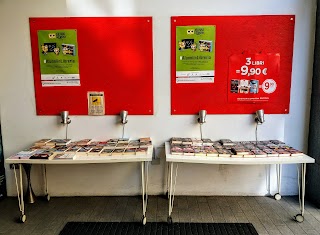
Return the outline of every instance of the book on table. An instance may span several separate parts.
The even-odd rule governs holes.
[[[54,152],[48,151],[42,151],[44,152],[36,153],[30,156],[30,159],[36,159],[47,160],[51,160],[54,156]]]
[[[73,160],[75,156],[75,154],[71,153],[58,153],[60,154],[55,154],[52,160]]]

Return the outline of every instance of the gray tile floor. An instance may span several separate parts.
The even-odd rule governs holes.
[[[297,197],[283,197],[279,202],[270,197],[239,197],[223,196],[201,197],[179,196],[175,198],[175,203],[172,216],[174,222],[251,222],[260,234],[270,234],[274,235],[279,234],[320,234],[320,209],[310,203],[306,203],[305,221],[302,223],[298,223],[293,220],[293,216],[299,212],[299,202]],[[71,221],[140,221],[142,214],[142,201],[140,197],[68,197],[66,198],[52,198],[50,202],[45,201],[44,199],[38,198],[36,204],[28,204],[26,207],[27,221],[23,224],[17,223],[15,219],[19,217],[19,210],[16,198],[8,198],[0,202],[0,234],[19,234],[38,235],[43,234],[48,235],[55,234],[59,234],[66,222]],[[147,217],[148,222],[156,221],[161,222],[166,222],[168,214],[168,200],[163,196],[151,196],[149,199]]]

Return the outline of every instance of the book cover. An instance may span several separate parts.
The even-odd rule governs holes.
[[[44,160],[45,159],[47,160],[51,157],[53,157],[54,153],[49,151],[44,151],[40,153],[36,153],[30,156],[30,159],[40,159]]]
[[[183,149],[183,155],[192,156],[194,156],[194,149],[193,148],[185,147]]]
[[[111,156],[112,153],[114,149],[109,149],[105,148],[100,152],[100,156]]]
[[[267,157],[267,154],[261,150],[259,149],[255,149],[257,150],[252,150],[252,151],[258,159],[259,158]]]
[[[88,153],[92,148],[91,146],[87,145],[88,146],[83,146],[77,151],[76,155],[87,155]]]
[[[183,153],[183,149],[179,146],[181,145],[172,145],[171,148],[171,154],[174,155],[182,155]]]
[[[115,149],[112,153],[111,155],[113,156],[118,155],[123,155],[124,149]]]
[[[224,149],[217,149],[217,151],[219,155],[219,157],[230,157],[232,153],[231,152],[230,150]]]
[[[137,148],[136,151],[136,155],[142,155],[147,154],[148,148],[144,147],[145,148]]]
[[[172,137],[170,142],[173,144],[182,144],[182,138],[178,137]]]
[[[103,149],[103,147],[98,146],[94,146],[96,147],[92,147],[88,152],[88,155],[99,155],[100,153]]]
[[[115,148],[116,149],[124,149],[128,147],[128,143],[121,143],[119,141]]]
[[[211,139],[205,138],[207,139],[202,139],[203,146],[212,146],[213,145],[213,141]]]
[[[248,153],[243,155],[244,158],[254,158],[257,156],[251,151]]]
[[[115,149],[117,145],[117,143],[115,142],[108,142],[106,146],[104,146],[104,148],[109,149]]]
[[[140,142],[139,147],[148,147],[152,145],[152,142]]]
[[[109,139],[108,142],[109,143],[118,143],[118,140],[120,139],[114,138],[113,139]]]
[[[150,137],[142,137],[144,138],[140,138],[139,141],[142,142],[152,142]]]
[[[205,149],[203,148],[195,148],[194,151],[195,149],[194,155],[197,156],[207,156],[207,153]]]
[[[185,145],[192,145],[192,139],[190,138],[182,138],[182,144]]]
[[[193,138],[192,139],[192,146],[196,146],[201,147],[203,145],[203,141],[201,139]]]
[[[128,144],[129,142],[129,138],[119,138],[118,141],[118,143],[123,143]]]
[[[278,152],[277,152],[273,150],[268,148],[265,148],[261,150],[266,153],[268,157],[279,157],[279,156]]]
[[[83,139],[81,140],[76,141],[72,142],[71,143],[71,144],[81,146],[88,145],[92,139]]]
[[[236,144],[231,140],[229,139],[221,139],[220,142],[223,146],[232,146]]]
[[[140,141],[138,140],[131,140],[130,142],[129,140],[128,148],[131,147],[133,147],[138,148],[140,144]]]
[[[72,146],[68,148],[65,152],[66,153],[75,153],[82,147],[80,146],[74,145],[76,146]]]
[[[282,144],[286,144],[284,142],[277,140],[270,140],[270,142],[276,145]]]
[[[65,146],[71,143],[71,139],[54,139],[50,140],[47,144],[53,143],[57,146]]]
[[[31,154],[16,154],[11,156],[7,159],[28,159],[33,155]]]
[[[52,140],[47,138],[45,139],[41,139],[35,142],[34,144],[35,146],[44,145],[51,141]]]
[[[52,160],[73,160],[75,156],[75,154],[61,153],[57,154],[55,154]]]
[[[55,150],[54,148],[55,152],[56,153],[61,153],[66,151],[69,147],[65,146],[56,146]]]
[[[136,149],[137,148],[134,148],[130,147],[131,148],[127,147],[129,148],[126,148],[123,154],[126,155],[135,155]]]

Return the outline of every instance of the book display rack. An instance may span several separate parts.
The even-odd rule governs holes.
[[[143,208],[142,223],[146,225],[146,215],[148,195],[147,191],[148,177],[148,167],[149,163],[152,159],[153,151],[152,140],[148,137],[135,140],[131,140],[124,138],[119,139],[99,140],[85,139],[76,141],[61,139],[42,139],[34,143],[34,145],[4,160],[8,164],[13,164],[18,197],[19,207],[21,214],[20,219],[21,223],[26,221],[23,187],[23,175],[22,168],[26,169],[28,185],[28,189],[27,192],[32,192],[30,181],[30,171],[33,164],[43,165],[43,173],[45,185],[45,194],[49,202],[50,198],[48,187],[46,168],[47,165],[58,165],[89,164],[101,164],[110,163],[135,162],[141,164],[142,199]],[[16,165],[18,165],[19,173],[19,177],[16,171]]]
[[[298,222],[303,222],[304,218],[304,206],[305,186],[306,164],[315,162],[315,159],[314,159],[278,140],[256,141],[233,141],[229,139],[224,139],[217,141],[213,141],[209,139],[198,139],[174,137],[170,141],[165,143],[166,161],[168,162],[167,191],[168,189],[169,206],[168,223],[172,223],[172,218],[173,204],[178,172],[178,163],[211,164],[244,165],[276,165],[277,177],[277,193],[273,196],[277,200],[281,199],[280,189],[281,183],[281,168],[282,164],[301,164],[301,184],[300,203],[301,213],[295,216],[295,220]]]

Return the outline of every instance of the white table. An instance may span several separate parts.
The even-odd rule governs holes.
[[[299,199],[300,204],[301,214],[297,214],[295,218],[297,222],[303,222],[304,218],[304,208],[305,186],[306,164],[309,163],[315,163],[315,159],[303,154],[304,155],[293,157],[276,157],[254,158],[243,158],[221,157],[194,156],[178,155],[172,155],[170,152],[170,143],[166,141],[165,146],[166,156],[166,160],[168,163],[168,184],[169,210],[168,223],[172,223],[172,218],[171,216],[173,208],[174,197],[178,171],[178,163],[189,163],[212,164],[219,164],[242,165],[266,165],[277,164],[278,192],[275,196],[277,200],[281,199],[280,190],[281,166],[283,164],[301,164],[301,188],[300,201]],[[175,176],[173,177],[174,164],[176,165],[175,172]]]
[[[143,214],[142,219],[142,223],[146,225],[146,215],[148,195],[147,193],[148,179],[148,166],[150,161],[152,161],[153,152],[153,148],[152,146],[148,148],[147,154],[139,155],[125,155],[107,156],[99,157],[99,160],[96,160],[96,155],[94,160],[76,160],[49,160],[27,159],[5,159],[5,163],[10,164],[14,164],[14,172],[16,185],[17,189],[19,208],[21,213],[20,220],[21,222],[25,222],[26,220],[25,208],[23,194],[23,175],[22,168],[23,164],[33,165],[34,164],[43,165],[44,175],[45,188],[46,192],[47,200],[51,200],[48,191],[48,185],[46,173],[46,165],[64,165],[87,164],[103,164],[110,163],[137,162],[141,162],[141,170],[142,192],[142,199],[143,203],[142,208]],[[19,164],[19,180],[16,171],[15,164]]]

